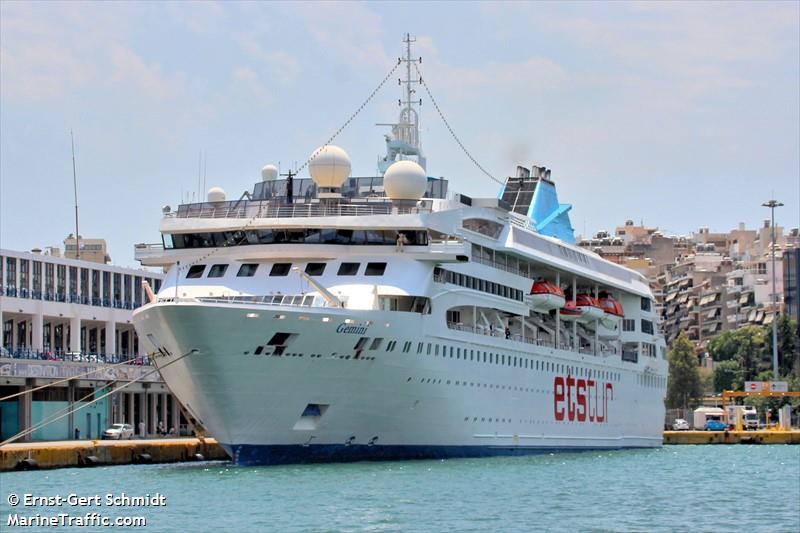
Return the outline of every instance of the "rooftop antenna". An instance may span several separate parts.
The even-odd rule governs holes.
[[[80,259],[80,245],[79,226],[78,211],[77,188],[75,153],[74,144],[74,135],[72,129],[70,130],[72,154],[73,178],[74,193],[75,215],[75,227],[76,249],[76,259]]]
[[[198,189],[198,196],[201,196],[203,191],[201,188],[202,186],[202,149],[198,154],[198,183],[197,181]]]
[[[203,194],[202,193],[206,191],[206,185],[207,163],[207,152],[205,149],[203,152],[203,171],[202,188],[200,192],[201,196]]]
[[[286,184],[286,200],[288,204],[293,204],[293,181],[295,174],[291,169],[285,174],[279,174],[287,177]]]
[[[412,79],[412,67],[418,72],[416,65],[422,63],[422,57],[412,58],[411,45],[417,40],[406,33],[403,40],[406,46],[405,57],[398,58],[399,63],[405,63],[406,74],[405,79],[398,78],[398,86],[404,86],[402,98],[397,99],[398,105],[401,109],[397,123],[378,123],[377,126],[388,126],[392,127],[393,146],[389,146],[387,137],[387,155],[379,164],[379,170],[381,174],[397,159],[408,159],[410,155],[416,157],[416,161],[425,169],[426,161],[421,150],[419,124],[419,114],[416,106],[422,106],[422,98],[415,98],[416,90],[413,85],[422,83],[421,75]]]

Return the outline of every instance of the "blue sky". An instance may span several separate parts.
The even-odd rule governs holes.
[[[57,244],[74,228],[69,130],[75,130],[82,235],[107,238],[115,264],[133,265],[133,243],[157,241],[161,208],[197,191],[198,153],[207,152],[207,186],[221,185],[231,198],[252,187],[263,164],[302,162],[338,128],[385,75],[401,51],[404,32],[417,36],[416,52],[423,57],[422,72],[451,124],[477,160],[499,178],[514,172],[517,162],[551,167],[562,202],[573,203],[572,222],[578,233],[610,229],[630,218],[681,235],[705,225],[717,231],[732,229],[740,220],[752,228],[769,215],[760,205],[773,194],[786,205],[775,212],[779,225],[800,226],[800,6],[799,2],[637,3],[546,2],[542,3],[227,3],[1,2],[0,7],[0,247],[21,250]],[[449,177],[452,189],[475,196],[495,196],[498,187],[481,174],[456,146],[423,93],[422,137],[430,175]],[[392,81],[335,142],[350,153],[355,175],[373,175],[377,157],[383,153],[383,129],[373,124],[396,119],[399,87]]]

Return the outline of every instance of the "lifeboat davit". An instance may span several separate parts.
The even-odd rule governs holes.
[[[575,306],[581,311],[581,315],[578,321],[588,323],[603,318],[605,314],[603,310],[596,299],[587,294],[578,294],[576,297]]]
[[[566,301],[564,305],[560,310],[559,313],[561,320],[567,320],[572,321],[582,319],[583,311],[577,307],[577,305],[571,301]]]
[[[565,303],[565,298],[564,293],[556,284],[540,279],[532,284],[531,292],[526,298],[526,302],[533,311],[544,313],[563,307]]]
[[[608,295],[602,295],[599,299],[599,305],[605,314],[600,320],[603,326],[610,329],[616,329],[621,319],[624,318],[624,312],[621,304],[614,298]]]

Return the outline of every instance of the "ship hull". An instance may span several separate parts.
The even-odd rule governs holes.
[[[157,354],[153,359],[170,389],[189,412],[221,443],[237,465],[311,462],[522,455],[555,451],[654,447],[662,444],[663,403],[659,389],[637,386],[640,368],[628,368],[617,359],[581,354],[445,328],[437,329],[422,314],[321,308],[284,308],[271,306],[217,305],[193,302],[168,302],[149,305],[135,312],[134,323],[139,334]],[[268,344],[277,338],[290,339],[278,347]],[[585,385],[580,399],[579,380]]]

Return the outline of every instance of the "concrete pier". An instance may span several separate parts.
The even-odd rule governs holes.
[[[229,457],[214,439],[208,438],[202,440],[195,438],[173,438],[169,439],[103,440],[91,440],[11,443],[0,447],[0,471],[8,471],[24,469],[30,466],[36,468],[52,468],[82,466],[115,465],[142,463],[165,463],[197,460],[198,453],[206,460],[225,460]]]
[[[800,444],[800,430],[781,431],[777,430],[743,431],[729,430],[731,431],[665,431],[663,443],[668,444],[786,444]]]

